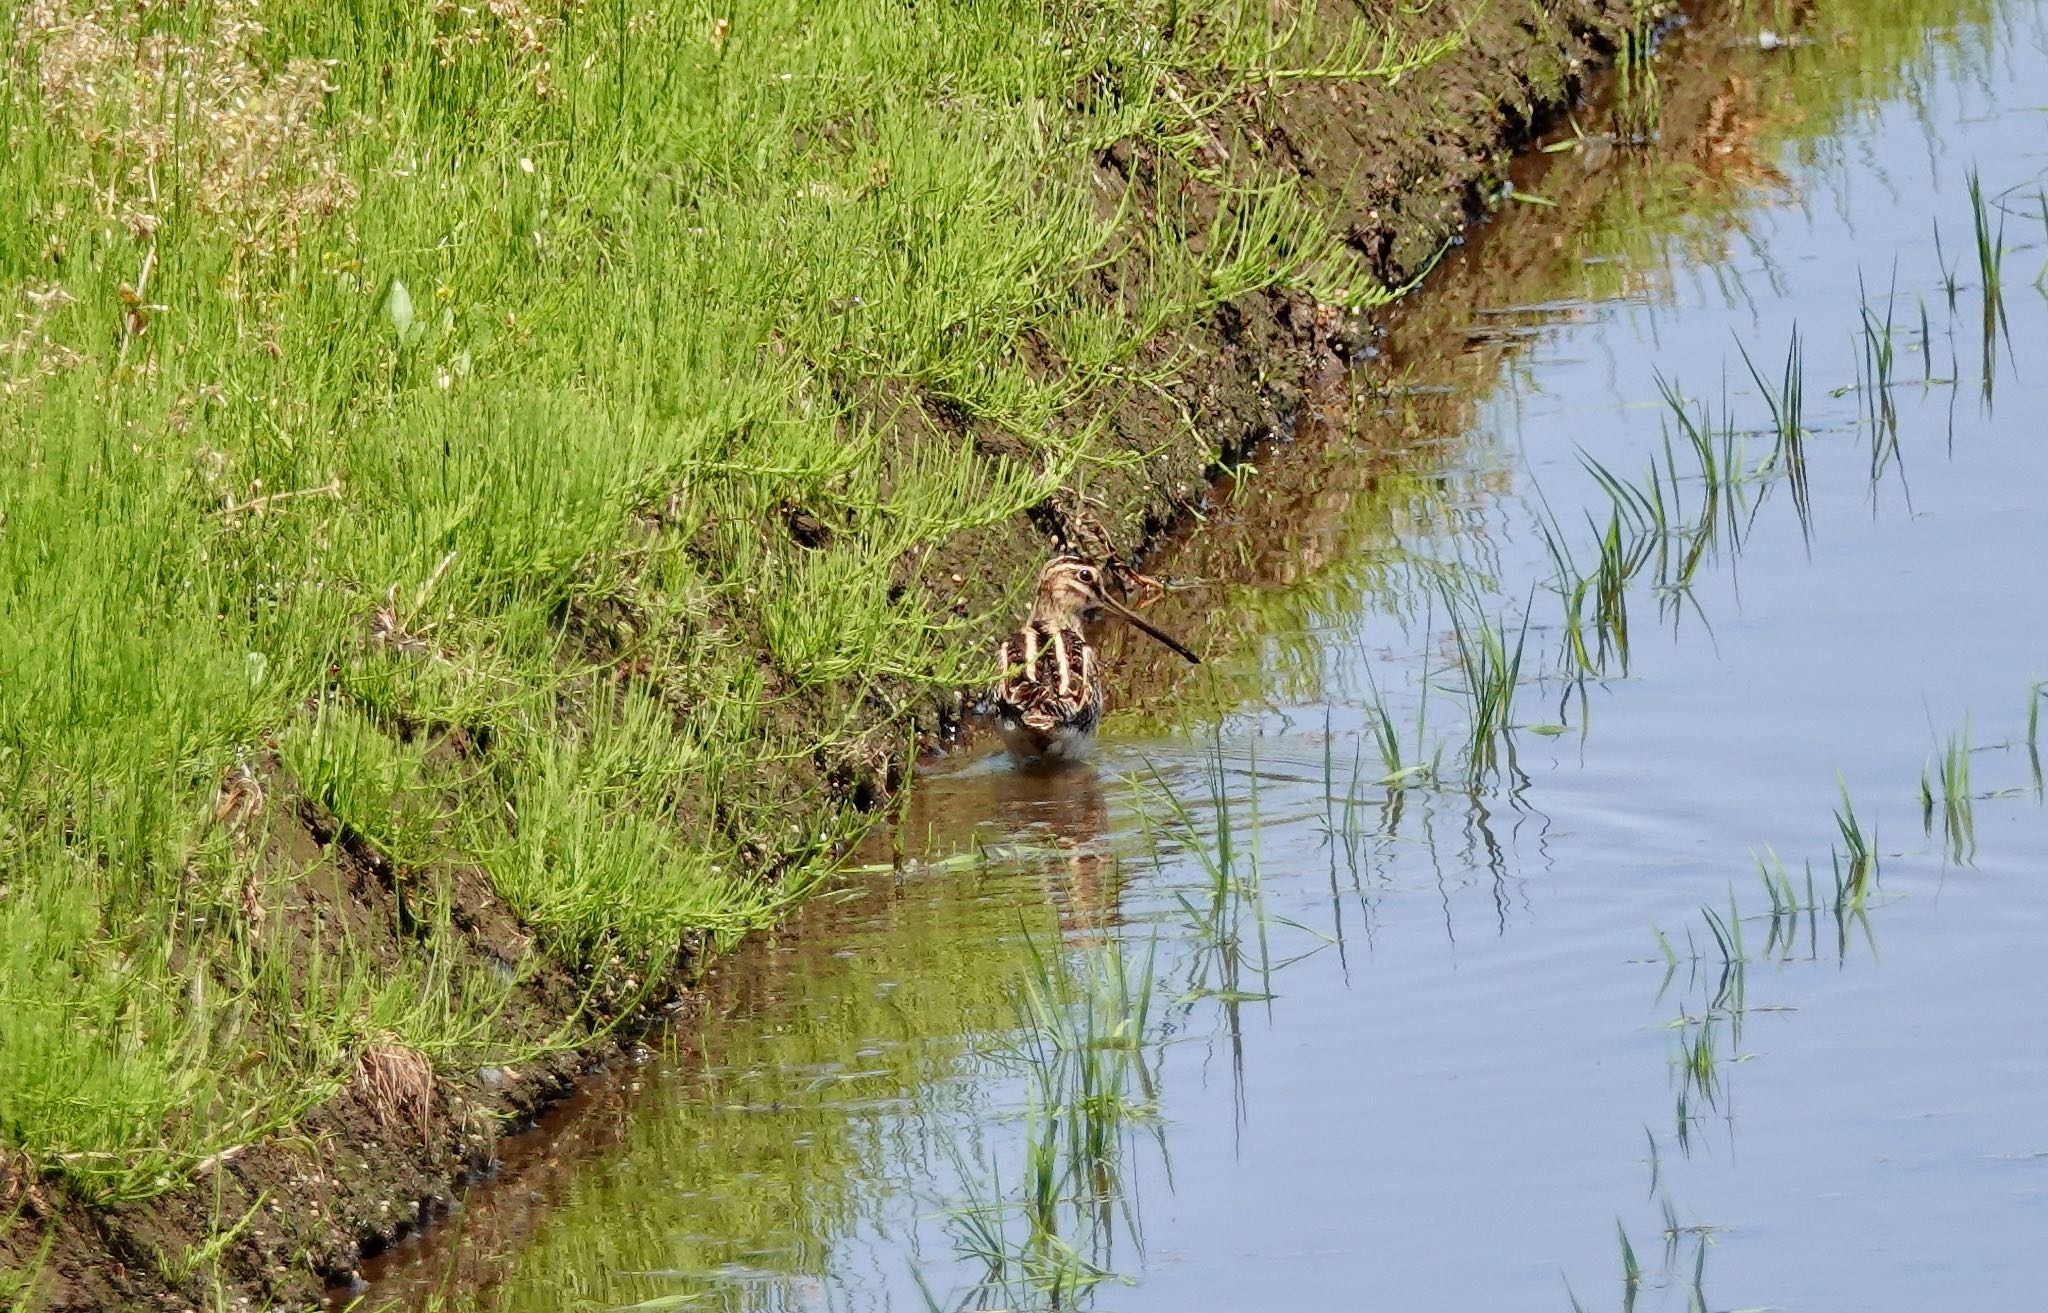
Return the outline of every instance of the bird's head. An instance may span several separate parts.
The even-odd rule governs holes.
[[[1194,664],[1200,659],[1186,646],[1149,623],[1107,590],[1107,569],[1077,556],[1054,557],[1041,571],[1031,618],[1059,628],[1076,625],[1107,612],[1134,626]]]

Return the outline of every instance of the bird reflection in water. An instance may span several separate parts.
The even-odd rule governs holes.
[[[1043,879],[1065,935],[1081,943],[1095,940],[1118,922],[1122,867],[1109,842],[1109,819],[1103,782],[1093,766],[1084,764],[1053,771],[1016,770],[999,755],[986,757],[955,771],[934,771],[921,778],[906,807],[900,831],[909,845],[933,856],[999,847],[1026,855],[1014,865]]]

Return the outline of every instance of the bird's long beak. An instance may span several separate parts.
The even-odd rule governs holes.
[[[1154,639],[1183,657],[1191,664],[1200,664],[1200,658],[1186,646],[1153,625],[1130,608],[1114,598],[1104,595],[1100,599],[1105,608]]]

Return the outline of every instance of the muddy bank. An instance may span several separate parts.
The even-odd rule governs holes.
[[[491,1170],[495,1140],[568,1092],[594,1067],[619,1060],[630,1041],[607,1025],[659,1015],[639,991],[609,983],[594,995],[566,972],[535,963],[527,933],[477,872],[448,872],[446,903],[423,908],[406,873],[316,806],[269,810],[244,842],[272,868],[326,873],[294,886],[288,906],[273,909],[296,935],[346,939],[354,953],[395,962],[418,925],[442,918],[455,930],[449,987],[519,967],[526,977],[499,1019],[502,1041],[549,1055],[474,1072],[433,1072],[396,1050],[368,1049],[346,1089],[281,1134],[263,1137],[200,1165],[188,1182],[146,1204],[96,1210],[66,1197],[61,1186],[9,1170],[0,1185],[15,1222],[2,1242],[6,1267],[41,1270],[37,1300],[48,1308],[207,1307],[240,1299],[302,1305],[355,1272],[362,1259],[445,1211],[453,1188]],[[1412,37],[1461,35],[1445,57],[1391,85],[1299,79],[1226,103],[1200,122],[1209,166],[1248,180],[1278,174],[1305,180],[1388,287],[1405,285],[1453,235],[1484,217],[1517,145],[1582,91],[1586,74],[1617,50],[1633,17],[1622,4],[1554,5],[1542,18],[1432,10]],[[1092,552],[1136,553],[1204,507],[1213,467],[1292,427],[1308,400],[1327,392],[1370,340],[1366,327],[1297,293],[1246,296],[1225,304],[1198,330],[1158,339],[1131,372],[1168,371],[1165,385],[1131,386],[1106,416],[1118,443],[1144,459],[1095,473],[1031,517],[964,536],[924,574],[903,581],[978,607],[1009,592],[1055,540]],[[870,753],[800,763],[761,783],[764,813],[776,799],[835,789],[849,806],[873,806],[901,782],[905,717],[932,743],[955,731],[961,707],[904,687],[867,709],[877,728]],[[1125,143],[1104,150],[1096,174],[1101,207],[1130,216],[1133,247],[1163,221],[1199,242],[1222,193],[1172,159]],[[1100,270],[1103,299],[1142,295],[1120,260]],[[277,763],[265,763],[264,788],[287,797],[299,792]],[[989,451],[1005,450],[1001,434],[974,432]],[[787,528],[800,538],[809,521],[794,507]],[[779,855],[762,849],[759,866],[772,877]],[[729,823],[773,833],[761,816]]]
[[[1591,75],[1676,12],[1676,5],[1637,12],[1626,5],[1578,1],[1535,7],[1514,19],[1485,6],[1467,14],[1438,8],[1416,18],[1415,41],[1457,39],[1449,56],[1393,82],[1287,81],[1227,102],[1200,122],[1204,162],[1253,184],[1277,176],[1301,183],[1386,290],[1405,289],[1493,209],[1509,162],[1534,132],[1581,96]],[[1234,299],[1194,330],[1161,336],[1127,372],[1170,371],[1165,386],[1126,388],[1104,416],[1118,446],[1145,459],[1095,472],[1023,523],[962,540],[949,563],[997,595],[1051,542],[1093,554],[1139,555],[1159,536],[1197,516],[1209,500],[1209,476],[1254,444],[1290,429],[1307,395],[1340,379],[1370,342],[1370,321],[1297,293],[1282,291]],[[1101,152],[1095,182],[1104,212],[1127,214],[1128,242],[1097,276],[1100,297],[1116,302],[1143,295],[1134,268],[1143,233],[1163,217],[1197,247],[1225,195],[1215,184],[1169,156],[1124,141]],[[1328,21],[1352,12],[1342,0],[1323,0],[1318,9]]]

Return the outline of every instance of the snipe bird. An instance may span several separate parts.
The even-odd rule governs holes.
[[[1035,602],[1022,627],[1004,641],[998,653],[1002,672],[992,692],[999,730],[1013,759],[1029,764],[1054,762],[1082,755],[1091,742],[1103,711],[1105,698],[1098,650],[1088,638],[1087,627],[1104,613],[1115,615],[1195,664],[1200,659],[1185,646],[1144,619],[1107,591],[1107,568],[1075,556],[1057,556],[1039,574]]]

